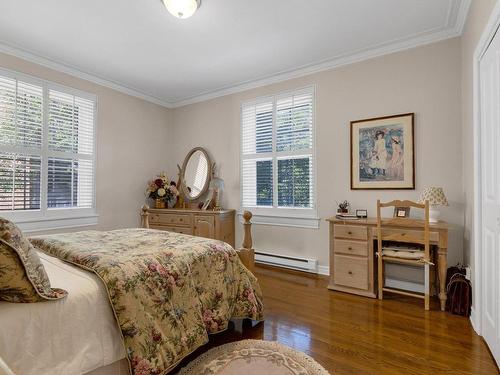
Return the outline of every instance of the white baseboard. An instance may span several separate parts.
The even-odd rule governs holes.
[[[330,276],[329,266],[318,265],[317,273],[320,275]]]
[[[470,321],[473,328],[476,333],[481,336],[481,332],[480,325],[478,319],[477,313],[473,305],[471,308],[471,310]]]

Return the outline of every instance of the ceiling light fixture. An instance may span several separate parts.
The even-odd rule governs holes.
[[[164,5],[171,14],[178,18],[183,19],[191,17],[201,5],[201,0],[162,0]]]

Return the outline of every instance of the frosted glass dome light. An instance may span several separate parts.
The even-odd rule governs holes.
[[[183,19],[191,17],[201,5],[201,0],[163,0],[164,5],[171,14],[178,18]]]

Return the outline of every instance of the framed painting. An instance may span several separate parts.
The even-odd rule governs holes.
[[[415,189],[414,127],[414,113],[352,121],[350,125],[351,143],[351,189],[355,190],[368,189]]]

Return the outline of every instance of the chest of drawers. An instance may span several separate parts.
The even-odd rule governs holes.
[[[371,227],[359,224],[355,221],[351,222],[347,221],[330,221],[330,280],[328,288],[334,290],[342,291],[374,298],[376,297],[374,286],[374,263],[373,236]]]
[[[234,249],[235,243],[235,210],[209,211],[186,209],[149,209],[149,227],[153,229],[157,229],[192,235],[220,240],[229,243]]]

